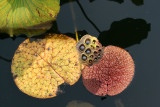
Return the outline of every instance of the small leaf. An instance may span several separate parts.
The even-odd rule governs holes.
[[[70,85],[72,85],[76,83],[80,77],[81,73],[80,64],[78,60],[78,53],[76,50],[76,41],[73,39],[64,35],[53,34],[49,34],[43,39],[38,39],[35,41],[30,42],[30,39],[26,39],[23,43],[21,43],[16,51],[12,61],[11,69],[13,74],[14,80],[19,89],[23,92],[31,96],[38,98],[50,98],[56,96],[56,93],[59,91],[58,88],[61,84],[66,83]]]

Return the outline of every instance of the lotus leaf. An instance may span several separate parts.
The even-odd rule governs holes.
[[[38,98],[48,98],[55,97],[57,93],[59,90],[58,88],[61,84],[66,83],[70,85],[72,85],[76,83],[80,77],[81,73],[81,66],[78,59],[79,55],[76,49],[76,41],[73,39],[64,35],[60,34],[47,34],[47,36],[43,39],[39,39],[32,41],[30,39],[26,39],[23,43],[21,43],[16,51],[12,61],[11,70],[13,74],[14,80],[19,89],[23,92],[31,96]]]

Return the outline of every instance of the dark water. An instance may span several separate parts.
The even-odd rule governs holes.
[[[81,78],[75,85],[71,86],[66,85],[64,89],[64,93],[59,95],[56,97],[49,99],[42,100],[33,98],[23,93],[18,89],[13,81],[10,67],[12,63],[9,61],[13,58],[14,53],[18,46],[25,38],[22,37],[14,38],[14,40],[10,38],[6,38],[0,39],[0,107],[45,107],[65,107],[70,102],[75,100],[78,101],[87,102],[91,104],[95,107],[160,107],[160,66],[160,41],[159,43],[160,37],[159,35],[160,33],[159,27],[160,23],[160,12],[159,14],[160,6],[159,8],[160,1],[156,0],[138,0],[123,0],[79,0],[80,5],[74,0],[71,2],[67,2],[70,0],[61,0],[61,9],[59,14],[57,18],[57,29],[59,33],[63,33],[67,34],[74,35],[75,25],[81,35],[88,33],[89,34],[98,37],[103,45],[115,45],[124,48],[129,51],[133,58],[135,62],[135,75],[133,80],[129,87],[124,91],[120,94],[111,97],[103,98],[96,96],[88,92],[83,85]],[[75,15],[75,20],[73,20],[71,9],[72,4],[74,9]],[[85,12],[89,20],[85,16]]]

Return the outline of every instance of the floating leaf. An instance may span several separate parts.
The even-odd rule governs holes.
[[[128,52],[121,48],[114,46],[106,46],[104,50],[103,56],[99,62],[98,64],[95,64],[89,67],[90,66],[87,66],[84,68],[82,73],[83,83],[87,90],[96,95],[102,96],[109,95],[111,96],[116,95],[120,93],[125,89],[126,89],[128,85],[129,85],[133,78],[134,72],[134,62],[132,58]]]
[[[11,69],[13,74],[14,80],[19,89],[23,92],[31,96],[38,98],[50,98],[56,96],[56,94],[58,90],[58,88],[61,84],[66,83],[70,85],[72,85],[77,82],[81,75],[80,64],[78,60],[78,53],[76,49],[76,41],[73,39],[64,35],[53,34],[49,34],[49,36],[48,36],[43,39],[38,39],[35,41],[30,42],[30,39],[27,39],[21,44],[20,45],[16,51],[12,61]]]
[[[59,12],[60,8],[59,4],[60,2],[60,0],[0,0],[0,32],[7,33],[11,35],[9,36],[13,36],[13,34],[17,35],[22,34],[26,34],[30,36],[42,33],[49,29],[52,26],[51,21],[55,20],[56,17]]]

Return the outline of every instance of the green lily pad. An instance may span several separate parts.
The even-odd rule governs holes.
[[[60,7],[60,0],[0,0],[0,32],[3,33],[8,33],[11,37],[14,35],[25,34],[29,36],[30,37],[35,35],[40,34],[44,32],[49,29],[52,25],[52,21],[56,19],[57,14],[59,13]]]

